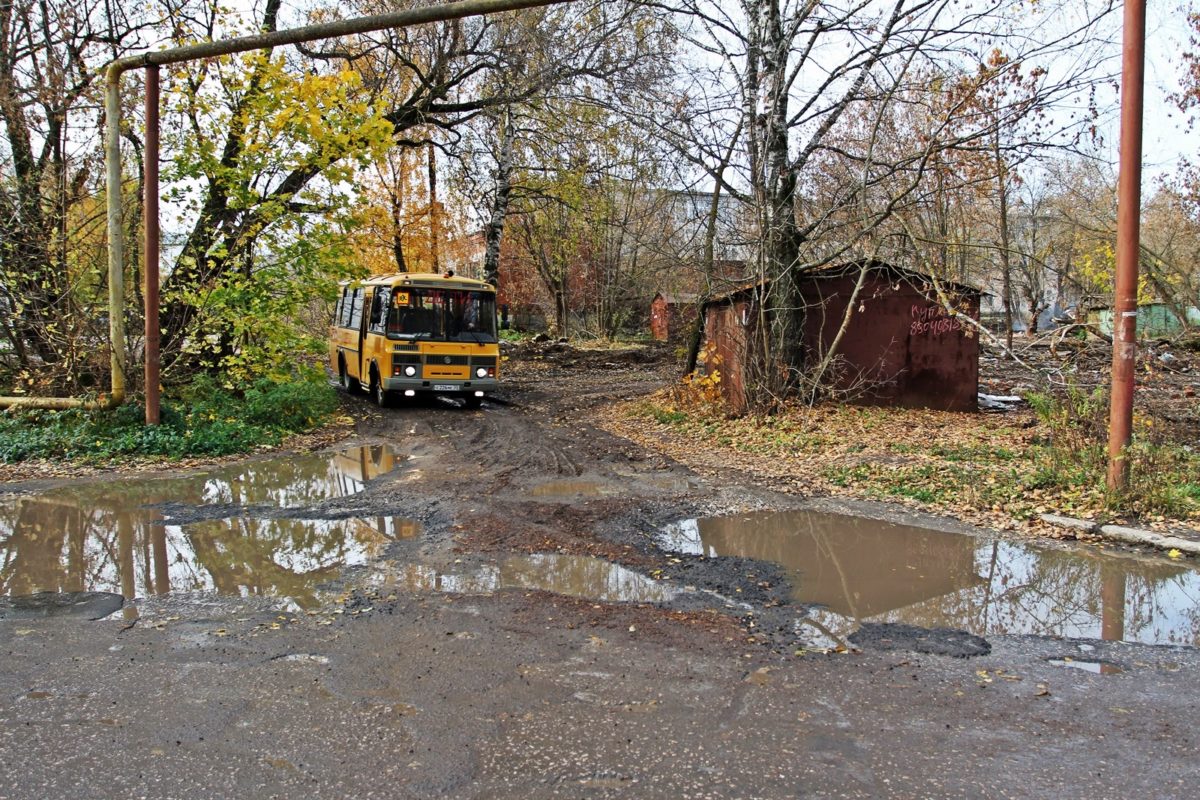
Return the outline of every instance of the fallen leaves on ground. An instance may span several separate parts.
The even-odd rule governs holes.
[[[697,414],[666,414],[656,402],[665,400],[665,393],[647,401],[631,401],[618,406],[615,414],[599,415],[595,422],[611,432],[667,454],[702,473],[722,475],[734,469],[779,490],[808,495],[827,494],[898,502],[952,515],[988,527],[1056,538],[1082,536],[1042,522],[1039,515],[1048,512],[1093,519],[1110,517],[1102,487],[1039,487],[1041,429],[1032,411],[1021,410],[1003,414],[963,414],[923,410],[830,405],[791,408],[766,418],[727,418]],[[1200,503],[1190,515],[1174,518],[1162,514],[1143,522],[1159,529],[1188,528],[1200,519]]]

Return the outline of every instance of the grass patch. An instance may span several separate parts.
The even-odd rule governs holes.
[[[1103,393],[1076,389],[1030,398],[1033,414],[977,415],[906,409],[859,408],[848,406],[794,407],[766,417],[729,418],[713,411],[704,387],[692,382],[661,393],[632,411],[635,415],[669,425],[678,443],[699,453],[724,449],[735,462],[745,453],[767,458],[771,470],[869,498],[906,498],[960,515],[983,514],[988,518],[1033,519],[1048,512],[1095,518],[1133,517],[1151,520],[1175,520],[1192,526],[1200,517],[1200,453],[1166,437],[1150,419],[1135,420],[1135,441],[1128,451],[1131,480],[1129,491],[1117,497],[1105,492],[1107,408]]]
[[[672,410],[653,408],[650,415],[658,422],[664,424],[680,424],[688,421],[689,415],[685,412],[678,410]]]
[[[927,450],[930,455],[952,462],[1010,461],[1015,457],[1014,452],[1006,448],[975,444],[968,445],[934,445]]]
[[[325,423],[337,406],[337,395],[323,375],[314,370],[298,374],[285,383],[262,379],[239,396],[206,378],[193,383],[178,397],[163,402],[160,426],[145,426],[143,405],[129,404],[107,411],[55,411],[34,409],[0,416],[0,461],[15,462],[32,458],[65,459],[100,462],[131,456],[152,456],[174,458],[197,456],[219,456],[245,452],[259,446],[277,444],[287,435],[308,430]]]

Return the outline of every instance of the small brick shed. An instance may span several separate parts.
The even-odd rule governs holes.
[[[804,310],[802,344],[805,362],[815,365],[837,334],[861,270],[865,270],[863,285],[847,329],[838,348],[833,385],[851,393],[858,403],[958,411],[977,411],[979,342],[974,326],[966,325],[955,315],[968,315],[978,321],[981,290],[951,282],[939,281],[957,314],[951,316],[937,299],[931,277],[873,260],[807,272],[798,279]],[[706,370],[720,369],[724,396],[734,409],[745,409],[745,359],[758,325],[759,301],[768,285],[760,282],[735,289],[705,302]]]
[[[650,328],[653,339],[660,341],[674,341],[683,336],[694,316],[699,298],[694,294],[672,294],[660,292],[653,297],[650,308]]]

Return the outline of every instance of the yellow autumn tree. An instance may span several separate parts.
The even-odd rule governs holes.
[[[431,192],[430,147],[401,144],[391,148],[357,174],[358,193],[353,226],[347,232],[348,244],[357,262],[372,274],[441,271],[448,265],[460,263],[466,235],[466,223],[461,200],[453,190],[437,182],[437,166],[432,171],[434,188]]]

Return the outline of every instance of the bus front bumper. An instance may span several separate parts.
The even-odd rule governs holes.
[[[463,380],[429,380],[399,376],[383,379],[384,390],[404,394],[410,391],[415,394],[422,393],[431,393],[452,395],[459,394],[473,395],[492,392],[499,387],[499,381],[494,378],[476,379],[467,381]]]

